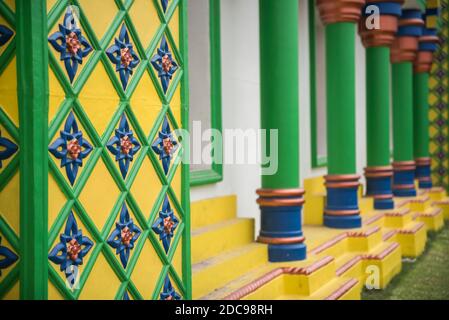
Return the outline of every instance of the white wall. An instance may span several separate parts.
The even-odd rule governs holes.
[[[223,128],[260,129],[259,37],[258,0],[221,0],[222,42],[222,64]],[[224,181],[213,185],[191,188],[191,201],[233,194],[238,194],[238,216],[243,217],[251,217],[256,218],[257,224],[260,215],[256,200],[255,190],[260,187],[260,170],[258,166],[252,165],[224,165]],[[299,91],[300,113],[300,153],[301,183],[306,178],[327,174],[325,169],[312,169],[311,154],[309,76],[308,1],[300,0],[299,23],[299,66],[300,82]],[[366,162],[365,142],[366,138],[365,121],[365,51],[358,36],[356,39],[356,95],[357,169],[359,174],[363,173]]]

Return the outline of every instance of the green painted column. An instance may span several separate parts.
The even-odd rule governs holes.
[[[48,134],[47,130],[48,126],[48,56],[47,33],[47,9],[45,0],[17,0],[16,4],[17,30],[17,66],[21,149],[20,154],[20,249],[20,299],[35,300],[47,299],[48,271],[47,207],[48,195]]]
[[[262,188],[298,188],[299,184],[299,97],[298,93],[299,83],[298,60],[299,51],[298,46],[298,0],[290,0],[274,1],[270,0],[260,0],[260,22],[261,100],[261,128],[267,130],[267,135],[271,129],[278,130],[278,170],[276,174],[262,176]]]
[[[414,181],[416,165],[414,159],[413,100],[413,62],[415,61],[418,51],[419,39],[422,34],[422,28],[423,24],[421,11],[417,9],[404,9],[400,18],[400,24],[396,38],[391,49],[392,73],[393,117],[393,133],[394,157],[393,168],[394,172],[393,183],[393,192],[395,196],[402,197],[409,197],[416,196],[416,190]]]
[[[393,127],[394,161],[397,162],[413,161],[413,87],[413,66],[411,62],[392,63],[393,103]]]
[[[429,105],[428,101],[429,91],[429,73],[425,72],[415,73],[413,80],[414,85],[413,89],[414,95],[414,155],[415,159],[422,158],[429,158]]]
[[[368,167],[375,167],[390,166],[390,59],[390,48],[381,46],[383,47],[368,47],[366,50],[366,65],[367,125],[367,161]]]
[[[367,165],[365,169],[366,185],[366,196],[374,198],[374,208],[378,210],[394,209],[392,186],[393,169],[390,163],[390,60],[390,47],[395,39],[395,35],[398,30],[398,20],[401,13],[401,0],[390,0],[386,3],[379,2],[380,18],[380,28],[368,28],[370,21],[370,14],[364,15],[362,22],[359,26],[359,33],[366,49],[366,127],[367,141],[366,145],[367,157]]]
[[[302,219],[301,214],[304,191],[299,188],[299,98],[298,94],[299,82],[299,73],[298,24],[299,6],[297,0],[284,0],[280,1],[266,0],[259,0],[260,20],[261,120],[261,128],[267,130],[267,150],[277,150],[270,143],[271,139],[270,130],[277,130],[278,136],[278,151],[277,155],[272,153],[271,157],[277,156],[277,171],[272,174],[268,174],[262,169],[262,188],[256,191],[259,196],[257,201],[261,211],[261,229],[258,241],[267,244],[269,260],[275,262],[301,260],[306,258],[306,248],[302,231]],[[270,163],[263,168],[274,165]]]
[[[355,107],[355,43],[356,29],[361,16],[364,0],[347,1],[343,0],[316,0],[320,13],[321,19],[325,26],[326,52],[326,85],[327,117],[327,140],[328,174],[325,178],[327,190],[326,204],[324,214],[324,225],[333,228],[356,228],[361,226],[361,220],[357,194],[360,176],[356,174],[356,130]]]
[[[355,43],[356,25],[353,23],[345,22],[343,23],[336,23],[327,25],[325,30],[326,40],[326,85],[327,107],[327,129],[328,161],[328,175],[354,174],[356,171],[356,149],[355,126]]]

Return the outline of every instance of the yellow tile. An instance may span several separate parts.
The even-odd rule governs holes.
[[[183,274],[182,263],[182,247],[183,249],[182,242],[182,237],[181,237],[175,253],[173,259],[172,264],[178,276],[182,279]]]
[[[121,283],[105,258],[101,253],[97,259],[89,276],[83,288],[79,298],[81,300],[113,300],[115,297]]]
[[[159,17],[155,8],[152,1],[144,0],[135,0],[129,12],[130,17],[135,27],[141,42],[144,48],[147,49],[151,41],[154,37],[156,32],[161,25]]]
[[[162,188],[161,183],[149,159],[146,157],[143,163],[131,188],[131,193],[134,197],[136,199],[137,203],[145,217],[148,218],[155,203],[156,199],[160,193]]]
[[[61,86],[59,81],[56,77],[53,71],[49,67],[49,112],[48,119],[49,123],[53,120],[56,115],[58,110],[65,98],[65,93]]]
[[[156,283],[160,277],[163,266],[157,254],[149,241],[146,241],[134,270],[131,276],[131,279],[140,293],[144,299],[151,299],[154,291]]]
[[[11,251],[16,255],[18,255],[18,253],[13,249],[11,245],[1,232],[0,231],[1,242],[1,246],[4,247],[5,247]],[[5,279],[8,275],[16,266],[19,262],[19,260],[17,260],[17,261],[8,267],[2,269],[2,274],[0,279]]]
[[[59,214],[62,208],[65,204],[67,200],[65,196],[51,174],[49,174],[48,181],[48,230],[50,230]]]
[[[9,7],[14,13],[16,9],[15,3],[15,0],[4,0],[4,1]]]
[[[0,106],[3,110],[14,123],[17,127],[19,123],[18,106],[17,89],[16,66],[16,58],[13,58],[9,64],[0,76]]]
[[[20,281],[17,281],[16,283],[10,290],[3,298],[3,300],[19,300],[20,298]]]
[[[79,199],[90,217],[100,231],[102,229],[106,220],[111,213],[114,205],[119,198],[120,192],[109,171],[101,158],[97,163],[79,197]],[[99,196],[99,191],[106,196]]]
[[[98,63],[98,64],[90,76],[79,97],[80,102],[97,132],[102,135],[104,132],[119,104],[119,98],[102,63]]]
[[[64,298],[61,294],[56,288],[50,280],[48,282],[48,299],[51,300],[64,300]]]
[[[54,6],[58,0],[47,0],[47,12],[51,12],[50,11]]]
[[[79,0],[80,5],[94,31],[99,39],[101,39],[110,26],[112,22],[118,11],[117,7],[114,0],[103,0],[99,1],[85,0]]]
[[[182,193],[181,195],[182,190],[181,185],[182,175],[182,171],[180,166],[178,166],[178,168],[175,174],[171,183],[171,186],[178,200],[182,199]]]
[[[176,9],[169,23],[169,28],[174,40],[175,44],[176,47],[179,48],[179,21],[180,23],[179,16],[179,8],[176,8]]]
[[[138,85],[130,101],[131,107],[140,125],[144,131],[147,136],[153,127],[154,123],[162,108],[162,104],[152,81],[148,73],[146,71],[140,80]]]
[[[12,179],[0,193],[0,215],[5,219],[8,224],[14,231],[18,236],[20,233],[20,174],[16,173]]]
[[[174,94],[170,103],[170,107],[172,111],[178,125],[181,126],[182,122],[181,113],[181,105],[182,107],[181,100],[181,87],[179,84]]]

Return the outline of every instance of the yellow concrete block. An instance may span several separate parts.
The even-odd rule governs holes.
[[[235,195],[228,196],[203,200],[191,203],[191,223],[192,229],[200,228],[209,225],[215,224],[223,221],[230,220],[236,217],[237,209],[237,199]]]
[[[382,235],[380,227],[376,232],[366,235],[368,236],[361,235],[363,236],[350,236],[348,240],[348,248],[350,252],[368,252],[372,250],[382,242]]]
[[[198,229],[192,231],[192,237],[191,241],[192,249],[192,263],[194,264],[210,258],[219,254],[236,248],[240,246],[249,244],[254,241],[254,221],[251,219],[235,219],[229,221],[213,225]]]
[[[232,251],[226,254],[223,254],[192,266],[193,299],[198,299],[223,286],[227,283],[239,277],[253,269],[268,263],[268,253],[266,245],[258,244],[255,243]]]
[[[415,231],[412,231],[421,223],[417,222],[411,222],[408,226],[400,231],[396,236],[396,238],[401,246],[402,254],[405,257],[415,258],[421,255],[424,251],[427,239],[427,229],[425,225]]]
[[[380,257],[368,258],[364,260],[363,267],[365,274],[365,279],[364,283],[372,285],[379,285],[379,289],[384,289],[388,285],[392,278],[400,272],[402,267],[401,252],[401,247],[397,246],[393,251],[389,253],[384,257],[380,258]],[[385,244],[380,245],[377,251],[380,255],[382,251],[387,249],[392,244],[388,243],[383,243]],[[379,278],[375,279],[377,275]]]
[[[424,222],[426,225],[428,230],[434,231],[438,231],[444,227],[444,215],[442,210],[438,208],[433,208],[427,210],[423,213],[418,214],[418,221]]]
[[[374,210],[374,199],[371,197],[363,197],[359,198],[359,208],[362,214],[370,212]]]

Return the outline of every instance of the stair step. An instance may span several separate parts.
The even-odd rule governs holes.
[[[192,202],[191,207],[191,223],[192,229],[195,229],[210,225],[216,224],[222,222],[234,219],[236,218],[237,210],[237,199],[235,195],[231,195],[229,196],[221,197]]]
[[[417,213],[416,217],[418,222],[419,221],[424,222],[426,225],[428,230],[435,231],[437,231],[444,227],[444,214],[442,209],[438,207],[430,207],[423,212]]]
[[[335,278],[312,295],[306,299],[311,300],[341,300],[345,299],[352,300],[360,300],[361,290],[361,283],[357,278],[338,277],[340,278]]]
[[[268,263],[267,246],[257,243],[253,243],[235,249],[198,263],[192,266],[193,288],[193,300],[204,296],[231,281],[252,270]]]
[[[252,243],[254,240],[254,219],[238,219],[234,219],[192,230],[192,265],[213,257],[217,255],[241,246]]]
[[[342,276],[356,278],[360,278],[362,271],[362,259],[360,254],[356,253],[348,253],[341,256],[337,258],[335,262],[336,268],[336,275],[340,277]]]

